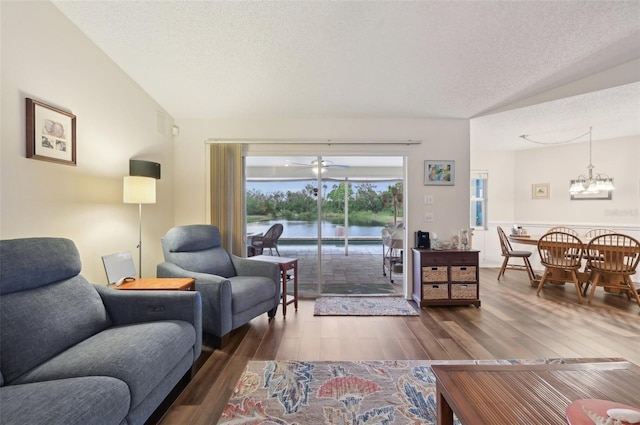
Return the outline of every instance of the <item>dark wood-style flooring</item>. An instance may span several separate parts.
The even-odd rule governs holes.
[[[455,359],[521,359],[571,357],[622,357],[640,365],[640,307],[625,296],[607,294],[599,287],[592,304],[578,302],[573,285],[545,287],[538,298],[524,272],[509,270],[499,283],[496,279],[498,269],[481,269],[481,307],[437,307],[423,308],[419,317],[313,317],[314,300],[302,300],[297,313],[290,304],[285,320],[279,311],[276,319],[269,323],[265,315],[234,331],[222,349],[205,349],[195,368],[195,375],[166,406],[149,423],[164,425],[216,424],[236,382],[249,360],[310,360]]]

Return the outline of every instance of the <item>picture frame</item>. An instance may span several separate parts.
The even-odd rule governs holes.
[[[424,160],[424,185],[429,186],[451,186],[455,185],[455,161],[449,160]]]
[[[550,184],[548,183],[540,183],[536,184],[532,184],[532,199],[550,199]]]
[[[76,162],[76,116],[68,112],[26,97],[26,157],[46,161],[75,166]]]
[[[613,190],[602,190],[597,192],[591,193],[570,193],[570,200],[612,200]],[[569,185],[572,185],[577,181],[571,180]]]

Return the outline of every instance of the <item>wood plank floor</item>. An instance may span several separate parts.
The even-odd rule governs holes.
[[[607,294],[599,288],[592,303],[578,303],[573,285],[545,287],[538,298],[524,272],[509,270],[499,283],[496,279],[498,269],[481,269],[481,307],[439,307],[423,308],[419,317],[313,317],[314,300],[302,300],[297,313],[290,304],[286,320],[279,311],[275,320],[269,323],[264,315],[232,333],[226,345],[218,350],[205,349],[195,368],[196,372],[191,381],[178,391],[147,423],[165,425],[216,424],[238,378],[249,360],[336,360],[427,359],[523,359],[569,357],[621,357],[640,365],[640,307],[624,296]]]

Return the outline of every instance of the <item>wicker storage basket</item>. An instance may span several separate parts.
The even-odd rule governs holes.
[[[477,299],[477,284],[451,284],[451,299]]]
[[[451,266],[451,281],[466,282],[476,282],[476,266]]]
[[[447,273],[447,266],[432,266],[430,267],[422,267],[422,282],[448,282]]]
[[[444,299],[448,299],[448,284],[444,283],[438,284],[423,284],[423,292],[422,290],[423,299],[427,300]]]

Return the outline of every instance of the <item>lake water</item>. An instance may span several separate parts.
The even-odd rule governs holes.
[[[282,223],[284,228],[282,238],[317,238],[318,226],[317,221],[300,221],[280,219],[247,224],[247,233],[265,233],[273,224]],[[382,226],[365,226],[349,225],[349,237],[381,237]],[[336,229],[337,225],[324,220],[322,223],[322,236],[325,238],[331,238],[336,236]]]

